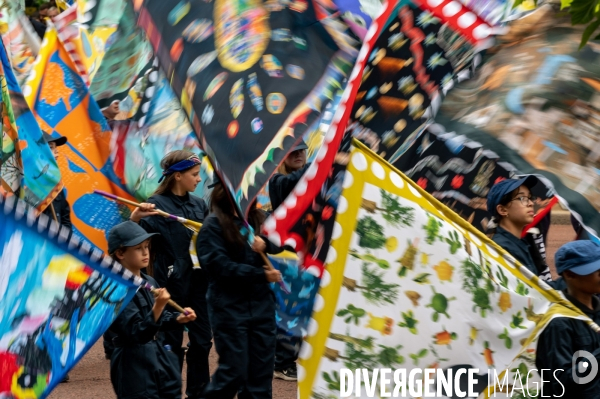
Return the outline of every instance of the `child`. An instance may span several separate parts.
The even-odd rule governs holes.
[[[197,254],[203,267],[208,271],[209,283],[207,298],[216,349],[219,356],[219,365],[204,395],[204,399],[233,399],[237,393],[239,399],[268,399],[272,397],[272,385],[276,331],[274,294],[268,283],[282,280],[278,270],[265,270],[264,261],[258,253],[267,250],[271,253],[279,250],[256,235],[252,248],[240,231],[244,227],[243,222],[237,215],[230,199],[222,184],[216,182],[211,195],[211,214],[205,221],[197,239]],[[251,225],[257,232],[265,216],[254,206],[247,217]]]
[[[494,241],[508,252],[519,262],[537,276],[545,272],[546,266],[544,262],[535,262],[532,253],[538,248],[532,248],[521,236],[523,229],[534,220],[534,211],[533,206],[535,199],[531,194],[531,188],[538,184],[538,180],[534,175],[519,179],[506,179],[496,184],[490,189],[487,199],[487,210],[493,215],[490,225]],[[542,259],[538,252],[536,259]]]
[[[277,173],[272,176],[269,182],[269,193],[272,210],[275,211],[292,191],[309,166],[306,163],[308,145],[303,141],[292,149],[278,169]],[[278,330],[275,359],[275,366],[274,377],[289,381],[297,381],[297,373],[296,362],[301,342],[301,337],[288,336],[284,331]]]
[[[272,210],[275,211],[292,191],[309,166],[306,162],[307,155],[306,151],[308,147],[303,140],[301,143],[294,147],[290,153],[286,157],[283,162],[279,167],[277,171],[269,180],[269,194]]]
[[[181,399],[181,374],[176,355],[166,348],[160,331],[170,329],[182,329],[181,324],[197,319],[192,308],[185,308],[187,315],[163,311],[171,296],[165,288],[158,288],[156,297],[149,291],[141,287],[134,297],[109,328],[117,336],[113,340],[115,347],[111,359],[111,381],[118,399]],[[140,271],[149,266],[150,254],[150,238],[157,234],[149,234],[135,222],[127,221],[116,226],[110,230],[108,240],[110,255],[136,276],[141,277],[153,286],[157,287],[156,281]]]
[[[182,306],[191,306],[198,316],[197,320],[187,325],[189,341],[187,353],[183,347],[183,331],[171,331],[164,335],[166,342],[178,356],[181,370],[185,356],[187,364],[187,399],[199,399],[210,378],[209,363],[208,359],[212,345],[212,335],[207,312],[206,293],[208,282],[205,269],[194,267],[189,251],[193,233],[180,222],[157,215],[154,209],[160,209],[168,213],[201,223],[208,214],[208,209],[203,199],[192,194],[200,182],[201,159],[194,153],[184,150],[176,150],[167,154],[161,161],[162,173],[157,189],[147,201],[132,212],[130,219],[138,223],[149,233],[159,233],[162,240],[154,243],[157,255],[154,264],[155,277],[160,286],[167,288],[175,301]]]
[[[600,336],[589,327],[585,321],[568,317],[559,317],[553,319],[540,335],[538,342],[536,364],[538,370],[551,369],[554,376],[548,374],[545,379],[544,390],[544,397],[565,397],[581,399],[597,399],[600,393],[600,374],[587,383],[581,383],[583,379],[591,375],[593,368],[588,374],[582,373],[586,364],[594,363],[592,359],[574,355],[579,351],[585,351],[595,358],[596,362],[600,362]],[[565,297],[596,323],[600,325],[600,302],[596,295],[600,293],[600,245],[590,241],[583,240],[567,243],[558,250],[555,256],[556,271],[565,279],[567,288],[564,292]]]

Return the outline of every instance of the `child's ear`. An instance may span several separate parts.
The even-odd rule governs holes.
[[[507,207],[503,205],[499,204],[498,206],[497,204],[496,210],[497,214],[501,216],[502,217],[506,217],[508,213]]]
[[[121,248],[115,251],[114,256],[115,259],[120,262],[124,257],[125,249]]]

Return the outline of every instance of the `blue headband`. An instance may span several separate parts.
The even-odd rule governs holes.
[[[174,173],[184,171],[189,169],[197,165],[201,164],[200,158],[196,156],[191,157],[186,159],[178,162],[171,166],[167,169],[163,171],[162,175],[157,183],[161,183],[165,177]]]

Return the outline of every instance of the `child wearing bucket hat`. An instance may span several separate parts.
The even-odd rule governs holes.
[[[156,297],[146,289],[140,287],[134,297],[119,315],[110,328],[115,337],[113,338],[114,348],[111,358],[111,382],[118,399],[152,398],[157,399],[181,399],[181,374],[177,357],[164,342],[163,331],[176,329],[183,330],[181,324],[196,320],[196,315],[192,308],[185,308],[187,315],[165,311],[170,295],[165,288],[160,288],[154,279],[141,271],[150,266],[150,240],[157,233],[148,233],[139,225],[131,221],[127,221],[116,226],[110,230],[108,238],[109,254],[133,274],[144,279],[156,289]]]
[[[538,340],[536,363],[538,370],[548,369],[552,370],[544,382],[544,397],[563,397],[583,399],[600,398],[600,375],[598,368],[600,361],[600,336],[583,320],[567,317],[557,317],[552,320],[541,334]],[[564,278],[567,288],[563,292],[566,298],[597,324],[600,324],[600,301],[596,295],[600,293],[600,244],[585,240],[568,242],[558,250],[555,256],[556,271]]]

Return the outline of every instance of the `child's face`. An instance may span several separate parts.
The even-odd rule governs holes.
[[[526,226],[532,222],[534,218],[534,213],[533,202],[531,199],[531,192],[526,186],[522,186],[513,192],[511,200],[506,206],[502,205],[498,205],[498,213],[516,225]]]
[[[149,265],[150,255],[150,238],[140,244],[132,247],[127,247],[122,250],[117,251],[116,255],[120,263],[122,263],[126,268],[134,270],[140,270],[147,267]]]
[[[570,290],[574,290],[590,295],[600,294],[600,270],[585,276],[576,275],[572,273],[570,274],[566,273],[565,279]]]
[[[199,182],[201,182],[200,171],[200,165],[197,165],[186,171],[179,173],[176,177],[177,184],[184,190],[187,192],[194,192]]]

